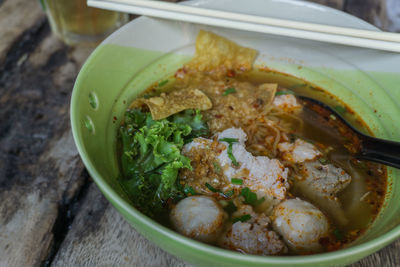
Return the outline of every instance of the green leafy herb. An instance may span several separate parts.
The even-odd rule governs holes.
[[[280,90],[282,91],[277,91],[275,94],[275,96],[285,95],[288,94],[293,94],[293,95],[296,93],[290,90]]]
[[[149,216],[154,217],[155,214],[165,211],[164,206],[169,199],[180,199],[187,193],[193,193],[191,189],[183,189],[178,180],[178,173],[181,168],[186,168],[191,169],[190,160],[180,153],[183,146],[192,135],[193,131],[191,125],[184,123],[178,123],[165,119],[157,121],[153,120],[149,112],[143,112],[138,109],[133,109],[126,112],[124,123],[120,129],[120,137],[122,146],[121,161],[121,174],[120,181],[125,191],[131,199],[134,205],[140,209]]]
[[[342,231],[336,228],[337,229],[334,229],[333,233],[336,239],[336,240],[340,241],[344,239],[344,236]]]
[[[158,83],[158,87],[161,87],[165,85],[170,81],[168,80],[164,80]]]
[[[219,192],[221,191],[215,188],[211,185],[209,183],[205,183],[205,185],[210,191],[215,192]]]
[[[201,136],[205,136],[209,134],[209,129],[206,122],[204,121],[203,120],[200,110],[197,110],[189,109],[176,114],[175,114],[168,118],[172,123],[178,124],[187,125],[191,127],[191,132],[186,140],[190,142],[192,139]]]
[[[190,195],[197,195],[196,191],[194,190],[192,186],[185,186],[183,190],[185,194],[185,195],[189,196]]]
[[[222,169],[219,163],[217,162],[213,162],[213,166],[216,173],[220,174],[221,173]]]
[[[223,139],[219,139],[219,141],[227,142],[228,144],[228,151],[227,149],[228,156],[231,160],[233,165],[238,166],[239,164],[233,154],[232,148],[233,144],[238,142],[238,139],[234,138],[221,138]]]
[[[232,214],[233,212],[237,211],[237,207],[234,204],[232,200],[230,200],[227,205],[227,206],[224,207],[224,209],[228,214]]]
[[[222,95],[224,96],[234,93],[236,93],[236,89],[232,87],[233,88],[228,88],[224,91]]]
[[[338,105],[334,107],[335,110],[340,113],[344,113],[347,112],[346,108],[342,106]]]
[[[246,187],[241,190],[241,196],[243,196],[245,200],[245,202],[243,203],[253,205],[255,204],[257,200],[257,196],[256,193],[252,192],[248,187]]]
[[[232,184],[238,185],[242,185],[243,183],[243,179],[236,178],[232,178],[231,181]]]
[[[247,214],[244,215],[236,218],[234,218],[232,219],[233,223],[235,223],[239,221],[241,222],[245,222],[251,219],[251,215]]]
[[[257,197],[256,193],[252,192],[248,187],[246,187],[241,190],[241,194],[240,195],[244,197],[245,201],[244,202],[245,204],[249,204],[255,206],[256,206],[262,203],[265,199],[264,197],[257,199]]]

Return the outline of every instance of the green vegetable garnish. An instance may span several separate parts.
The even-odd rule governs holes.
[[[241,190],[241,197],[242,195],[245,199],[245,202],[243,203],[253,205],[255,204],[257,200],[257,196],[256,193],[252,192],[248,187],[246,187]]]
[[[232,147],[233,143],[237,143],[238,141],[238,139],[234,138],[221,138],[223,139],[219,139],[219,141],[227,142],[228,144],[228,151],[227,149],[228,156],[231,160],[233,165],[238,166],[239,164],[234,156],[232,151]]]
[[[283,90],[281,91],[277,91],[275,94],[275,96],[285,95],[288,94],[293,94],[293,95],[296,93],[290,90]]]
[[[205,183],[205,185],[210,191],[215,192],[220,192],[220,190],[216,189],[211,185],[209,183]]]
[[[237,211],[237,207],[234,204],[232,200],[230,200],[227,205],[228,206],[224,207],[224,209],[228,214],[232,214],[233,212]]]
[[[256,193],[252,192],[248,187],[246,187],[241,190],[241,194],[239,194],[245,198],[244,204],[249,204],[255,206],[256,206],[262,203],[265,199],[264,197],[257,199],[257,197]]]
[[[202,116],[200,110],[197,110],[189,109],[176,114],[175,114],[168,118],[172,123],[181,124],[190,126],[192,130],[188,136],[185,143],[189,142],[194,138],[201,136],[207,136],[209,133],[209,129],[206,122],[202,120]]]
[[[229,143],[237,143],[238,141],[238,139],[236,138],[223,138],[218,140],[221,141]]]
[[[236,93],[236,89],[232,87],[233,88],[228,88],[224,91],[222,95],[224,96],[234,93]]]
[[[162,81],[158,83],[158,87],[161,87],[165,85],[169,82],[169,80],[166,80]]]
[[[247,214],[244,215],[236,218],[234,218],[232,219],[233,223],[235,223],[239,221],[241,222],[245,222],[251,219],[251,215]]]
[[[159,216],[159,214],[165,212],[165,206],[168,200],[178,200],[182,198],[187,194],[196,194],[192,187],[184,188],[179,184],[178,177],[178,173],[181,168],[186,168],[191,169],[190,160],[181,154],[181,150],[184,144],[193,137],[202,132],[208,132],[205,122],[201,121],[201,115],[197,112],[193,111],[187,111],[174,115],[167,119],[157,120],[153,120],[149,112],[142,112],[139,108],[126,111],[124,123],[120,129],[120,135],[122,147],[121,160],[121,176],[119,179],[122,186],[134,205],[150,217]]]
[[[344,236],[342,231],[336,228],[337,229],[334,229],[333,233],[335,237],[338,241],[340,241],[344,239]]]
[[[243,179],[236,178],[232,178],[231,181],[232,184],[238,185],[242,185],[243,183]]]

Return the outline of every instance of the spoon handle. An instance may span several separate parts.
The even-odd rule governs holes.
[[[362,143],[362,148],[360,152],[356,156],[357,158],[362,159],[368,160],[380,163],[391,166],[396,168],[400,168],[400,142],[379,139],[368,136],[364,136]]]

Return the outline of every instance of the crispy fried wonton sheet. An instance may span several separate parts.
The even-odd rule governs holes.
[[[187,109],[195,109],[206,110],[211,108],[212,104],[209,98],[201,91],[197,89],[183,89],[181,90],[173,91],[167,94],[163,92],[160,96],[152,97],[148,99],[141,98],[132,103],[131,108],[140,106],[146,104],[149,108],[151,113],[154,120],[158,120],[166,118],[171,115]]]
[[[196,42],[196,52],[195,56],[185,67],[189,69],[193,69],[204,72],[226,72],[230,70],[241,71],[241,72],[251,70],[254,61],[257,54],[257,51],[253,49],[240,46],[233,42],[223,37],[217,35],[211,32],[200,30]]]

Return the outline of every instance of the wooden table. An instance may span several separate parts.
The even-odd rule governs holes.
[[[74,144],[70,130],[69,113],[70,97],[74,81],[80,68],[92,49],[84,46],[68,47],[55,38],[51,33],[46,17],[35,0],[0,0],[0,266],[189,266],[180,260],[166,253],[145,239],[127,224],[110,204],[105,199],[94,184],[83,166]],[[385,2],[374,0],[320,0],[316,1],[354,14],[382,27],[394,27],[386,17]],[[379,252],[355,264],[354,266],[400,266],[400,239]]]

